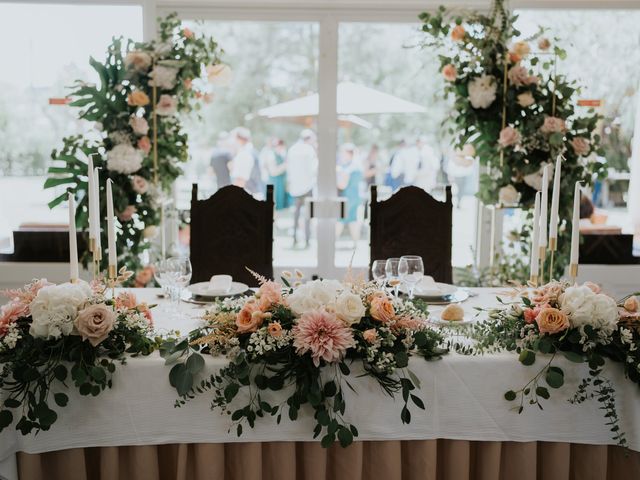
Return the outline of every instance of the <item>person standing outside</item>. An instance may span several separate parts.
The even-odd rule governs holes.
[[[286,160],[286,172],[287,188],[289,193],[293,200],[294,208],[293,241],[293,246],[296,247],[298,242],[297,232],[301,212],[305,202],[306,198],[311,197],[316,181],[318,166],[318,159],[315,147],[315,141],[316,137],[313,131],[309,129],[304,129],[300,134],[298,141],[293,145],[289,149]],[[305,248],[309,248],[310,236],[310,220],[308,215],[305,215],[304,224]]]
[[[218,189],[231,184],[229,165],[233,157],[229,143],[229,134],[226,132],[220,132],[217,142],[216,147],[214,147],[211,157],[211,164],[216,180],[217,189]]]
[[[363,179],[363,172],[360,162],[356,157],[356,147],[352,143],[348,143],[342,146],[338,160],[337,171],[337,185],[339,197],[346,197],[346,216],[338,222],[336,228],[336,237],[340,238],[345,223],[348,227],[350,236],[353,242],[353,248],[357,248],[357,243],[360,237],[360,232],[361,226],[358,217],[358,210],[361,203],[360,190],[360,186]]]
[[[261,175],[258,157],[251,142],[251,133],[247,128],[241,127],[237,127],[233,132],[237,149],[232,161],[231,172],[231,179],[234,185],[239,186],[258,198],[264,196],[264,186]]]

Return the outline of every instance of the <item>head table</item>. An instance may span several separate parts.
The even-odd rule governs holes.
[[[531,373],[508,353],[474,356],[451,353],[444,360],[428,362],[412,357],[410,367],[423,384],[418,393],[425,402],[427,411],[414,410],[410,425],[400,423],[400,410],[370,378],[353,378],[357,394],[347,389],[347,417],[359,427],[359,441],[344,451],[337,445],[324,452],[312,439],[313,422],[302,414],[296,422],[261,419],[240,438],[230,431],[231,418],[210,409],[210,398],[203,394],[181,408],[173,408],[176,395],[168,380],[168,368],[156,352],[148,357],[132,358],[115,374],[113,387],[96,398],[79,396],[74,389],[69,389],[70,405],[59,412],[59,420],[49,431],[23,437],[11,427],[0,433],[0,475],[9,479],[28,478],[91,478],[82,462],[100,462],[101,478],[133,478],[132,471],[142,455],[151,455],[157,471],[145,467],[142,478],[339,478],[338,470],[351,478],[435,478],[438,469],[448,462],[447,472],[436,478],[509,478],[504,472],[517,472],[518,478],[618,478],[614,468],[621,468],[631,478],[640,478],[640,394],[636,385],[623,379],[622,369],[611,367],[607,374],[616,386],[618,408],[632,453],[625,457],[613,443],[596,400],[577,406],[570,404],[565,395],[557,394],[544,403],[544,412],[532,406],[519,415],[502,396],[509,387],[526,383]],[[156,289],[136,289],[138,300],[160,304],[153,316],[158,331],[180,330],[183,334],[199,325],[203,307],[182,302],[180,319],[167,315]],[[475,315],[474,306],[494,306],[498,289],[476,289],[462,306],[470,316]],[[567,362],[561,365],[566,371],[566,392],[573,393],[587,366]],[[151,446],[166,445],[149,452],[142,447],[125,455],[122,449],[91,449],[87,447]],[[208,371],[226,363],[226,358],[206,358]],[[110,460],[127,464],[114,469],[106,465]],[[541,466],[540,455],[547,455]]]

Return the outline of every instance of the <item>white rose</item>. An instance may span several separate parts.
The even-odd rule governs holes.
[[[120,144],[117,145],[107,152],[107,169],[124,174],[130,174],[136,172],[141,168],[143,160],[143,155],[141,151],[128,144]]]
[[[206,71],[207,73],[208,81],[214,85],[226,87],[231,83],[233,76],[232,70],[228,65],[222,64],[213,65],[207,66]]]
[[[149,73],[150,81],[148,82],[150,86],[155,86],[159,88],[169,90],[174,88],[176,84],[176,78],[179,70],[177,68],[161,65],[156,65],[153,70]]]
[[[468,83],[469,101],[474,108],[488,108],[493,103],[496,98],[497,84],[494,76],[483,74],[482,76],[476,77]]]
[[[594,328],[598,328],[603,330],[610,334],[616,329],[619,316],[617,305],[614,299],[604,294],[596,294],[593,300],[593,306],[594,310],[593,315],[593,324]]]
[[[339,291],[342,287],[340,283],[334,280],[316,280],[302,285],[294,290],[292,294],[287,297],[287,301],[293,312],[297,315],[301,315],[309,311],[332,305],[336,298]]]
[[[336,298],[335,305],[335,312],[338,318],[348,325],[351,325],[360,321],[365,314],[365,308],[359,295],[354,294],[348,291],[345,291]]]
[[[48,337],[58,338],[62,335],[69,335],[73,329],[73,323],[80,309],[92,295],[92,291],[89,285],[82,280],[77,283],[68,283],[46,286],[39,290],[35,298],[30,305],[30,310],[32,318],[32,323],[30,327],[30,334],[35,337],[50,338]]]
[[[507,186],[503,187],[499,190],[499,202],[504,205],[513,205],[518,203],[519,198],[520,194],[512,184]]]

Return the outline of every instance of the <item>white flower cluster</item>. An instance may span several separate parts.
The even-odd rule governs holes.
[[[141,168],[143,160],[142,151],[126,143],[122,143],[115,146],[107,152],[107,167],[109,170],[124,174],[131,174],[137,172]]]
[[[323,308],[336,314],[337,317],[348,325],[359,322],[366,313],[366,309],[360,295],[354,293],[345,285],[335,280],[315,280],[302,285],[298,287],[287,297],[287,301],[293,312],[299,316],[310,311],[317,310]]]
[[[270,352],[283,348],[290,344],[292,337],[291,331],[282,330],[280,335],[276,337],[269,333],[267,327],[263,327],[252,333],[249,339],[249,344],[246,349],[250,356],[254,357],[258,357]]]
[[[393,345],[397,337],[388,327],[381,327],[377,329],[378,337],[371,343],[366,344],[358,343],[360,352],[364,354],[368,362],[380,371],[392,373],[396,370],[395,356],[390,352],[381,351],[381,347],[385,346],[389,347]],[[412,337],[410,334],[408,337]]]
[[[4,347],[0,349],[1,350],[9,350],[14,349],[21,337],[20,331],[16,322],[11,322],[8,326],[5,336],[2,339],[2,343]]]
[[[32,321],[29,333],[34,337],[49,338],[58,338],[62,335],[69,335],[73,329],[73,323],[79,311],[91,298],[93,294],[90,285],[83,281],[79,281],[75,283],[68,283],[46,286],[40,289],[30,306]]]
[[[144,315],[144,314],[137,312],[129,312],[125,315],[119,315],[119,322],[123,324],[128,328],[134,330],[139,330],[148,334],[152,333],[153,329],[152,325]]]
[[[584,331],[584,327],[590,326],[596,331],[598,338],[597,343],[604,344],[610,343],[612,334],[616,329],[619,316],[616,302],[612,298],[607,295],[594,293],[587,285],[568,287],[565,291],[559,298],[560,308],[568,317],[572,327],[580,329],[582,336],[583,344],[583,348],[587,349],[591,347],[591,342],[586,341],[587,337]]]

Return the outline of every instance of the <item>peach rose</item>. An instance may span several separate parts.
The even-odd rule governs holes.
[[[377,296],[372,299],[370,306],[370,314],[372,318],[381,322],[386,323],[390,322],[395,316],[395,310],[391,301],[385,296]]]
[[[110,331],[115,327],[116,316],[113,310],[105,304],[96,304],[94,305],[89,305],[79,312],[77,317],[74,322],[76,328],[84,340],[87,340],[95,347],[107,338]]]
[[[512,46],[511,51],[516,54],[522,57],[526,56],[530,53],[531,49],[529,45],[526,41],[518,41]]]
[[[140,135],[147,135],[149,129],[149,125],[146,119],[141,117],[133,116],[129,119],[129,124],[133,130],[135,134]]]
[[[448,64],[444,66],[442,70],[442,74],[445,80],[452,82],[456,80],[457,76],[457,71],[456,67],[452,64]]]
[[[502,147],[506,147],[515,145],[519,143],[521,139],[521,134],[514,127],[508,126],[500,131],[499,141],[498,142]]]
[[[132,92],[128,95],[127,100],[128,105],[142,107],[148,105],[151,101],[145,92],[137,90]]]
[[[551,308],[547,307],[547,308],[542,309],[536,318],[536,322],[541,333],[554,334],[566,330],[569,326],[569,321],[567,315],[563,312],[555,308]]]
[[[458,42],[463,40],[465,36],[466,32],[465,28],[461,25],[457,25],[452,29],[451,34],[451,36],[452,40]]]
[[[533,323],[538,315],[540,310],[535,308],[534,309],[528,308],[523,310],[525,322],[529,324]]]
[[[638,299],[636,296],[630,296],[630,297],[626,299],[623,305],[625,310],[632,313],[638,312],[638,311],[640,307]]]
[[[270,307],[274,304],[278,304],[282,302],[282,287],[278,282],[269,281],[262,284],[259,289],[256,296],[259,298],[260,309],[264,311]]]
[[[583,283],[583,286],[585,286],[589,288],[593,293],[597,294],[601,293],[601,288],[599,285],[589,281],[587,281]]]
[[[144,136],[139,139],[137,143],[137,147],[145,153],[145,155],[148,155],[151,149],[151,144],[150,140],[148,136]]]
[[[262,324],[264,318],[257,302],[252,301],[248,301],[237,315],[236,318],[236,324],[238,333],[244,333],[255,332]]]
[[[268,333],[273,337],[279,338],[278,337],[282,336],[282,328],[280,323],[278,322],[270,322],[267,328]]]
[[[120,221],[125,222],[130,221],[135,213],[137,212],[137,208],[133,205],[128,205],[125,209],[124,211],[118,213],[117,216]]]
[[[575,153],[579,156],[585,156],[589,153],[590,149],[590,142],[587,138],[583,137],[574,137],[570,142],[571,146]]]
[[[188,28],[184,28],[182,32],[184,37],[187,38],[193,38],[194,34],[193,31]]]
[[[529,72],[526,68],[522,66],[516,65],[509,69],[508,74],[508,79],[511,84],[517,86],[521,86],[527,84],[529,76]]]
[[[373,329],[368,329],[363,332],[363,337],[366,342],[372,344],[378,339],[378,335],[377,330]]]
[[[522,60],[522,57],[516,53],[514,52],[509,52],[508,55],[510,63],[516,64]]]
[[[531,92],[527,91],[517,95],[517,102],[521,107],[526,108],[534,104],[535,100]]]
[[[160,95],[160,97],[156,106],[156,112],[158,115],[165,116],[174,115],[177,111],[177,100],[176,98],[166,94]]]
[[[395,332],[405,330],[414,331],[423,329],[426,325],[425,321],[419,318],[405,316],[396,321],[392,326],[392,330],[397,331]]]
[[[152,63],[152,59],[148,52],[141,51],[134,51],[127,53],[124,59],[124,64],[126,68],[131,68],[138,71],[142,72],[148,70]]]
[[[130,291],[126,291],[119,293],[115,300],[115,305],[116,309],[131,309],[137,306],[137,299],[134,293]]]
[[[544,51],[548,50],[551,46],[551,43],[549,39],[545,37],[541,38],[540,38],[538,42],[538,48],[543,51]]]

